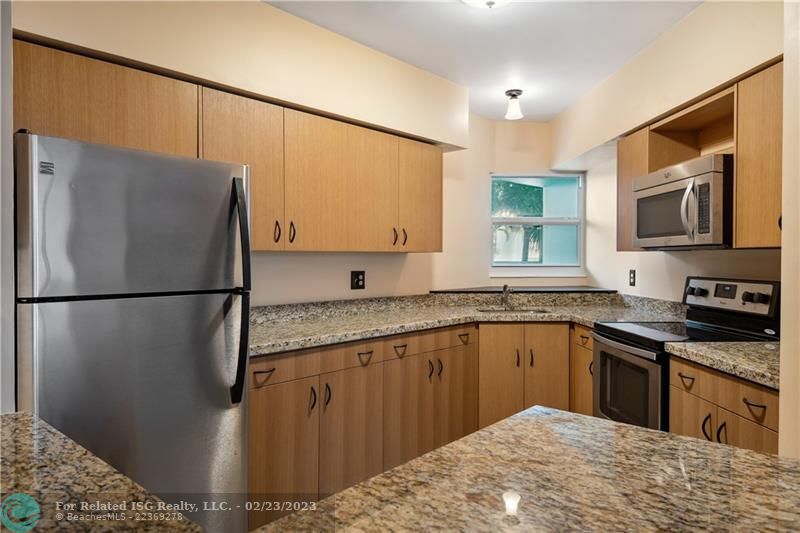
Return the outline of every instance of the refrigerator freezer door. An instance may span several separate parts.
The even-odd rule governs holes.
[[[230,390],[236,376],[242,296],[233,294],[195,295],[18,304],[18,357],[32,367],[31,379],[20,382],[21,399],[43,419],[167,502],[201,502],[222,501],[241,505],[242,509],[188,516],[211,531],[246,531],[246,430],[245,403],[232,404]]]
[[[16,137],[17,267],[18,298],[33,298],[175,292],[241,287],[241,256],[237,211],[232,198],[233,177],[246,178],[247,167],[19,133]]]

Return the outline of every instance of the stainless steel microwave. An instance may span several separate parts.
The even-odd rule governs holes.
[[[652,249],[724,248],[731,246],[732,235],[733,177],[733,156],[729,154],[715,154],[701,157],[634,179],[633,240],[637,247]]]

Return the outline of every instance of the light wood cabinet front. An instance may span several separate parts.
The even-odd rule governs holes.
[[[14,39],[14,92],[13,130],[26,129],[37,134],[192,157],[198,157],[198,86],[166,77]]]
[[[442,246],[442,153],[439,147],[407,139],[399,139],[399,233],[398,250],[408,252],[441,252]]]
[[[783,81],[783,63],[781,62],[741,81],[737,87],[738,106],[737,110],[735,200],[735,248],[781,247],[781,231],[778,223],[781,213]]]
[[[321,405],[320,428],[319,491],[322,498],[383,472],[383,369],[381,363],[374,363],[364,367],[357,367],[320,376]]]
[[[434,444],[437,448],[477,430],[477,361],[475,344],[462,347],[447,349],[431,353],[431,357],[435,359],[436,376],[434,386]]]
[[[630,251],[639,249],[633,245],[633,221],[634,217],[633,206],[633,180],[637,177],[647,174],[650,170],[648,164],[648,144],[649,140],[648,129],[646,127],[618,140],[617,148],[617,251]]]
[[[670,417],[669,426],[670,432],[678,434],[712,441],[714,437],[714,432],[717,425],[716,415],[718,407],[712,403],[686,392],[674,386],[670,386],[669,397],[669,405]]]
[[[718,406],[717,413],[716,427],[714,438],[718,442],[765,453],[778,454],[778,433],[748,420]]]
[[[537,405],[565,410],[569,410],[569,355],[570,333],[568,324],[529,323],[524,326],[525,347],[524,352],[524,408]]]
[[[593,352],[581,346],[573,344],[571,348],[570,361],[570,410],[574,412],[593,416]]]
[[[525,336],[524,324],[481,324],[479,330],[479,427],[483,428],[518,412],[524,408],[524,372],[522,368]]]
[[[319,482],[319,417],[321,397],[319,393],[319,378],[315,376],[308,378],[250,390],[248,412],[248,473],[249,497],[251,501],[314,501],[318,498]],[[280,516],[278,512],[250,511],[249,516],[249,528],[253,529]]]
[[[201,91],[202,107],[201,155],[202,159],[249,165],[251,245],[253,251],[283,250],[288,233],[284,219],[284,139],[283,108],[261,101],[203,87]]]

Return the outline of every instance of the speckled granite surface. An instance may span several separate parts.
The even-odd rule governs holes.
[[[109,519],[106,511],[80,511],[81,502],[126,502],[129,510],[132,502],[142,502],[157,506],[161,500],[44,422],[26,413],[0,414],[0,491],[4,497],[11,493],[24,493],[35,498],[40,506],[41,517],[34,531],[202,531],[200,527],[185,518],[181,520],[173,514],[157,517],[143,513],[117,511],[113,519]],[[57,502],[78,504],[73,519],[69,519],[66,510],[60,511],[55,507]],[[104,520],[88,519],[89,516],[107,516]],[[78,515],[84,516],[83,520],[76,519]]]
[[[684,343],[667,343],[665,347],[668,352],[690,361],[713,368],[732,375],[778,390],[779,386],[780,362],[780,352],[779,343],[753,342],[721,342],[717,343],[703,342],[688,342]]]
[[[321,501],[316,511],[299,512],[266,526],[263,531],[426,531],[436,529],[458,531],[550,531],[577,530],[612,531],[797,531],[800,527],[800,462],[713,443],[537,406]],[[506,515],[502,494],[513,490],[521,496],[516,516]]]

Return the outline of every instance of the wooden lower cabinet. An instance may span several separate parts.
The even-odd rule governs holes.
[[[518,412],[524,409],[524,374],[522,370],[522,361],[524,346],[524,324],[481,324],[479,330],[479,389],[478,393],[479,403],[479,427],[483,428]]]
[[[324,497],[383,472],[383,368],[381,364],[364,366],[320,375],[320,408],[319,489],[320,497]]]
[[[476,430],[477,426],[477,361],[475,345],[468,345],[439,351],[431,354],[435,359],[437,373],[434,382],[434,446],[439,447],[458,439]]]
[[[744,418],[721,407],[717,407],[717,423],[714,438],[718,442],[766,453],[778,454],[778,433]]]
[[[551,407],[563,410],[569,410],[569,345],[570,337],[568,324],[558,323],[529,323],[524,326],[525,347],[524,352],[524,408],[536,405]]]
[[[319,376],[249,390],[248,410],[249,500],[254,501],[314,501],[318,498],[319,482],[319,450],[320,432],[319,415],[320,411]],[[280,516],[278,512],[250,511],[249,516],[249,528],[253,529]]]
[[[571,346],[570,363],[570,410],[577,413],[588,415],[593,415],[593,352],[586,348],[574,344]]]

